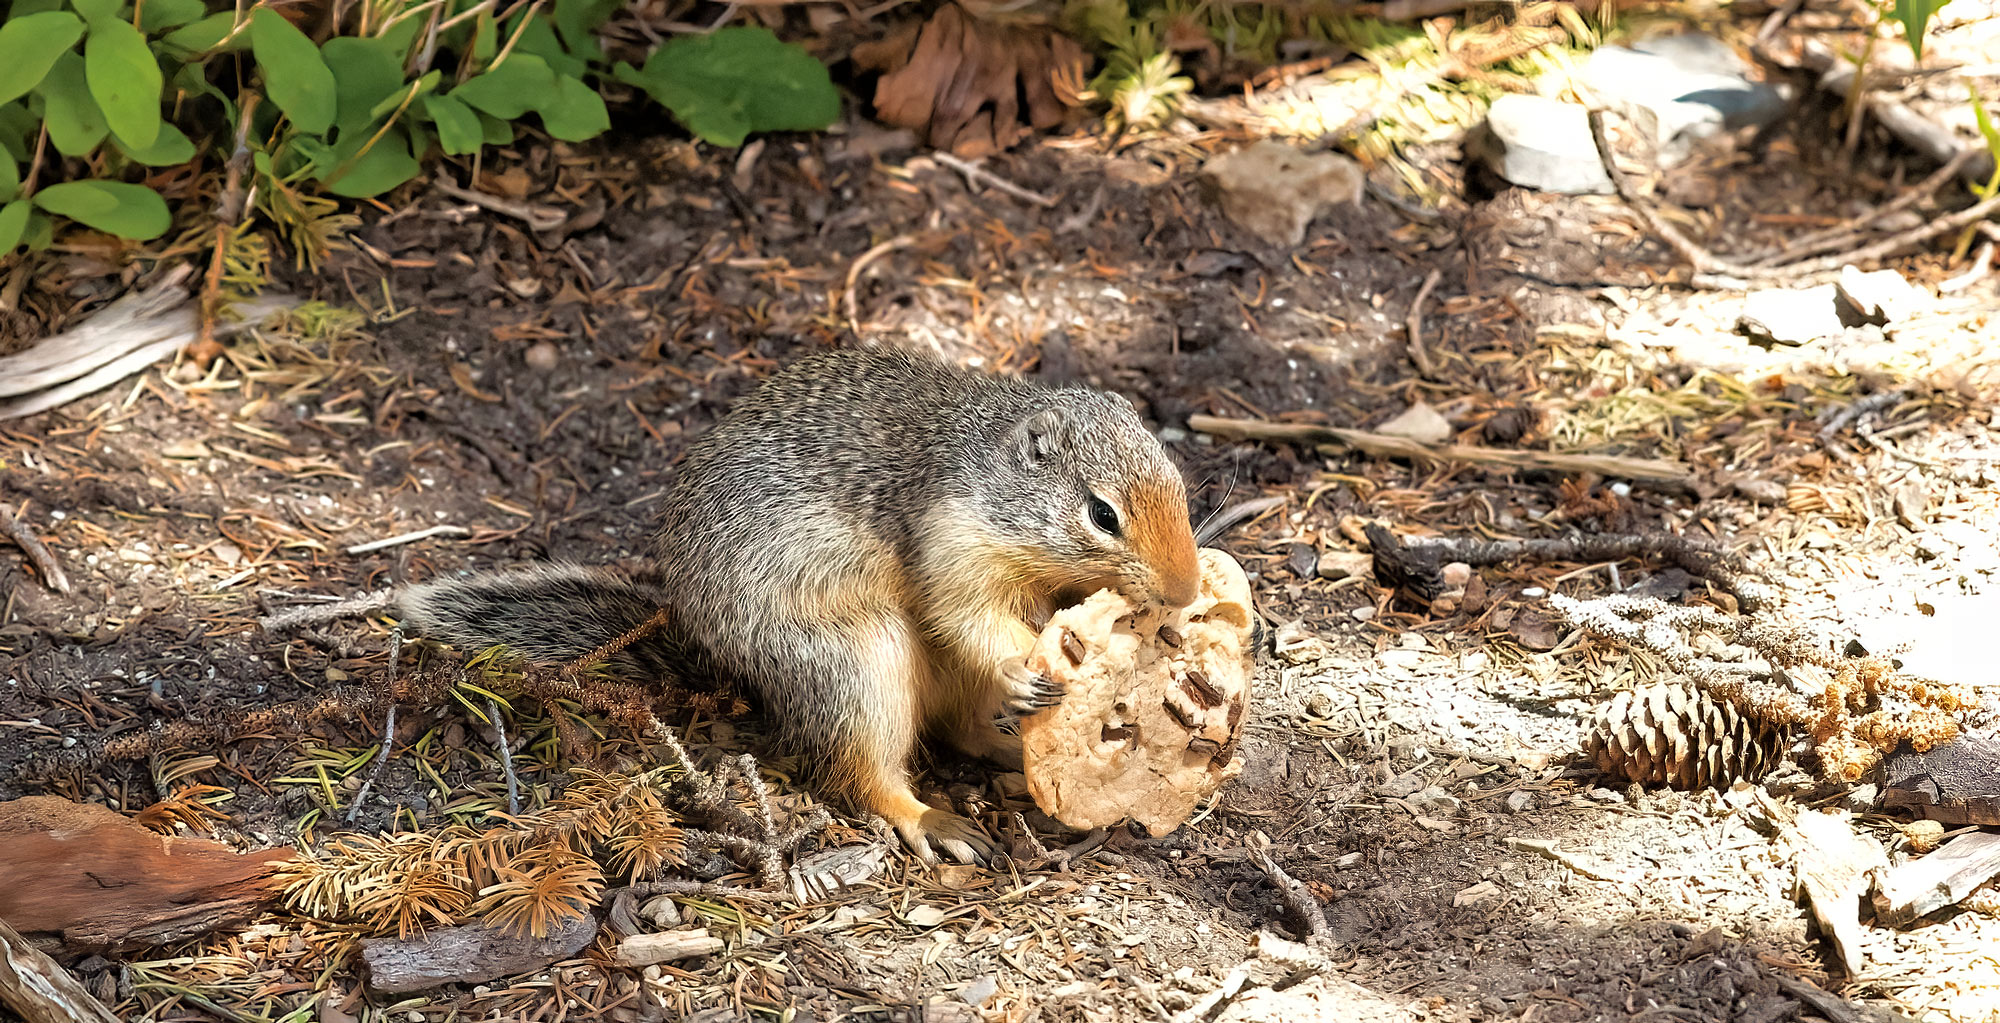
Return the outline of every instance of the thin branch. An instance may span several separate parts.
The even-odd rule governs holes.
[[[1426,377],[1434,376],[1435,370],[1422,338],[1421,328],[1424,304],[1441,277],[1441,269],[1433,268],[1426,276],[1411,304],[1406,321],[1408,350],[1420,373]]]
[[[1661,239],[1696,271],[1695,284],[1725,282],[1703,282],[1702,275],[1718,275],[1745,280],[1773,280],[1799,278],[1834,271],[1847,264],[1878,260],[1985,219],[2000,207],[2000,193],[1970,207],[1874,243],[1850,251],[1778,267],[1747,265],[1718,257],[1684,235],[1638,199],[1616,166],[1604,128],[1602,109],[1592,109],[1588,116],[1591,133],[1601,162],[1620,199]],[[1730,287],[1740,286],[1740,282],[1727,282]]]
[[[1018,199],[1046,209],[1056,207],[1058,200],[1029,190],[1006,179],[976,163],[970,162],[943,151],[936,151],[931,156],[936,162],[961,174],[969,184],[983,184]]]
[[[1693,483],[1693,470],[1686,464],[1674,461],[1606,455],[1567,454],[1458,445],[1427,445],[1407,438],[1347,428],[1194,415],[1187,420],[1190,429],[1229,439],[1241,439],[1344,446],[1375,457],[1402,457],[1422,461],[1455,462],[1572,473],[1593,473],[1603,476],[1687,487]]]
[[[67,595],[71,592],[71,585],[58,559],[40,540],[29,526],[16,517],[11,507],[6,502],[0,502],[0,532],[19,546],[34,565],[46,584],[58,592]]]

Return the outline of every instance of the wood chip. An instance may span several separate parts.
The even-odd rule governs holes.
[[[1959,836],[1931,853],[1887,870],[1872,899],[1879,921],[1892,926],[1904,926],[1935,911],[1956,904],[2000,873],[2000,834],[1977,832]]]
[[[697,929],[635,935],[620,941],[614,954],[615,961],[624,966],[641,967],[713,954],[721,951],[726,946],[722,939],[711,936],[706,929]]]
[[[1795,850],[1793,861],[1798,880],[1810,902],[1812,911],[1850,973],[1858,973],[1864,962],[1863,930],[1859,920],[1860,900],[1871,884],[1870,873],[1888,867],[1886,855],[1874,838],[1855,831],[1845,813],[1802,812],[1786,836]]]

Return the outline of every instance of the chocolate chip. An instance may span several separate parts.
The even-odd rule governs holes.
[[[1061,648],[1073,665],[1079,665],[1086,659],[1087,651],[1081,641],[1068,629],[1064,628],[1061,633]]]
[[[1182,637],[1172,626],[1163,624],[1159,629],[1158,634],[1159,639],[1169,647],[1175,649],[1180,649],[1182,645]]]
[[[1191,669],[1181,680],[1181,687],[1198,703],[1205,708],[1217,707],[1223,703],[1223,696],[1210,682],[1204,673],[1197,669]]]

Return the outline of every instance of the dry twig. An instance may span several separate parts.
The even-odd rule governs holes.
[[[11,506],[5,502],[0,502],[0,532],[20,547],[49,587],[65,595],[71,593],[71,585],[58,559],[40,540],[29,526],[16,517]]]
[[[1410,439],[1348,428],[1192,415],[1187,422],[1191,429],[1227,439],[1273,441],[1306,444],[1331,444],[1352,448],[1370,456],[1410,458],[1421,461],[1458,462],[1580,474],[1590,473],[1613,478],[1675,485],[1685,488],[1693,483],[1693,469],[1680,462],[1604,455],[1581,455],[1487,448],[1462,445],[1426,445]]]
[[[1422,337],[1421,326],[1425,301],[1441,278],[1441,269],[1433,268],[1426,276],[1412,301],[1406,320],[1408,350],[1420,373],[1426,377],[1434,375],[1434,367]]]
[[[936,151],[931,156],[936,162],[961,174],[969,184],[983,184],[1010,196],[1046,209],[1056,207],[1058,200],[1039,194],[1014,183],[974,162],[968,161],[943,151]]]
[[[1771,598],[1770,587],[1754,578],[1741,558],[1724,548],[1675,534],[1595,535],[1550,539],[1491,541],[1466,538],[1435,538],[1406,544],[1381,524],[1371,523],[1364,529],[1374,555],[1376,578],[1385,584],[1401,586],[1428,600],[1443,590],[1441,566],[1456,561],[1473,566],[1505,564],[1529,560],[1592,563],[1637,558],[1667,559],[1694,576],[1710,580],[1736,596],[1743,607],[1753,610]]]
[[[904,234],[880,243],[863,252],[850,266],[846,277],[843,295],[843,306],[851,331],[858,335],[861,331],[858,319],[856,288],[860,276],[868,266],[888,253],[915,245],[917,241],[916,235]]]
[[[1846,265],[1874,261],[1914,247],[1932,239],[1979,222],[2000,209],[2000,193],[1974,205],[1881,240],[1848,251],[1779,266],[1760,266],[1723,259],[1693,241],[1639,200],[1617,167],[1605,132],[1602,109],[1592,109],[1587,118],[1601,163],[1621,201],[1658,237],[1696,271],[1690,283],[1700,286],[1741,287],[1745,280],[1772,280],[1801,278],[1835,271]]]
[[[260,98],[258,93],[250,92],[243,98],[233,151],[225,166],[225,184],[217,199],[215,210],[216,224],[211,262],[204,279],[200,299],[197,335],[187,354],[196,364],[205,368],[223,349],[216,337],[216,325],[222,301],[222,284],[228,244],[250,201],[243,186],[243,178],[253,159],[248,140],[253,115]]]
[[[1296,920],[1305,943],[1314,947],[1323,947],[1331,942],[1331,931],[1322,906],[1304,884],[1291,877],[1270,855],[1267,844],[1262,842],[1254,842],[1247,848],[1253,861],[1278,890],[1281,901]]]
[[[459,187],[447,177],[441,175],[434,179],[433,187],[444,194],[487,210],[522,220],[532,231],[543,232],[556,229],[569,219],[569,214],[560,208],[517,201]]]

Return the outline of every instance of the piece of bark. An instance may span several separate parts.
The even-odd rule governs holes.
[[[371,990],[386,994],[405,994],[453,983],[475,984],[505,976],[531,972],[576,955],[593,941],[600,927],[595,915],[588,914],[559,923],[548,936],[540,938],[516,934],[490,924],[475,923],[431,931],[412,938],[366,938],[360,946]]]
[[[2000,873],[2000,834],[1979,832],[1961,835],[1927,855],[1887,870],[1873,897],[1878,920],[1891,926],[1904,926],[1939,909],[1954,905]]]
[[[0,918],[0,1003],[29,1023],[117,1023],[117,1019],[70,974],[29,942],[4,920]]]
[[[1791,831],[1794,868],[1823,932],[1827,935],[1850,974],[1859,974],[1864,960],[1863,929],[1858,917],[1862,898],[1869,890],[1874,872],[1887,868],[1886,854],[1873,838],[1855,831],[1845,813],[1804,812],[1799,815]]]
[[[1422,462],[1455,462],[1581,474],[1590,473],[1616,479],[1691,487],[1695,479],[1691,468],[1684,463],[1655,459],[1488,448],[1456,444],[1427,445],[1405,438],[1346,428],[1193,415],[1188,418],[1189,429],[1228,439],[1273,441],[1306,444],[1328,444],[1351,448],[1371,456],[1408,458]]]
[[[686,930],[636,934],[619,942],[613,959],[622,966],[641,967],[713,954],[722,950],[726,944],[722,939],[711,936],[705,928]]]
[[[1066,688],[1061,704],[1024,718],[1020,724],[1028,789],[1043,812],[1078,829],[1106,828],[1130,817],[1158,837],[1180,826],[1198,804],[1242,771],[1236,749],[1247,715],[1257,621],[1243,569],[1223,551],[1202,548],[1199,595],[1188,608],[1168,613],[1137,613],[1115,591],[1099,591],[1081,604],[1056,613],[1028,657],[1028,666]]]
[[[171,943],[216,930],[244,926],[278,895],[274,869],[294,854],[286,848],[239,853],[214,840],[161,836],[105,807],[46,796],[32,796],[0,804],[0,916],[28,935],[58,935],[70,950],[111,953]]]
[[[198,309],[186,303],[187,294],[177,287],[180,278],[170,276],[147,291],[118,300],[78,327],[0,361],[0,420],[24,417],[65,404],[103,389],[168,357],[195,340],[199,331]],[[257,325],[274,313],[297,304],[284,296],[265,295],[233,306],[233,317],[215,325],[216,337],[227,337]]]
[[[1903,811],[1949,825],[2000,825],[2000,737],[1985,735],[1963,735],[1954,741],[1918,754],[1906,743],[1886,758],[1883,763],[1884,809]]]

